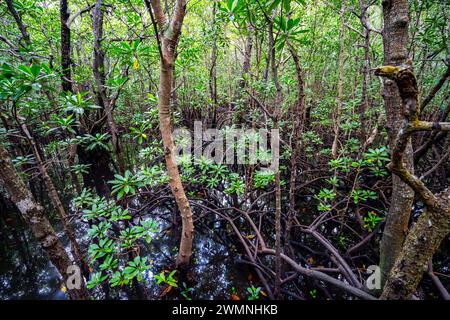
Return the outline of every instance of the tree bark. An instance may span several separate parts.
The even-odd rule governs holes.
[[[29,142],[36,160],[37,166],[41,175],[48,193],[51,202],[56,211],[58,216],[62,222],[64,231],[70,242],[73,255],[80,267],[85,267],[85,262],[80,248],[66,213],[65,209],[46,167],[42,152],[25,123],[19,123],[22,131]]]
[[[69,275],[67,274],[68,268],[71,264],[69,257],[47,218],[44,215],[42,206],[37,203],[31,193],[26,187],[13,165],[8,151],[0,144],[0,178],[14,203],[22,214],[29,225],[33,233],[52,263],[58,270],[64,281],[66,281]],[[84,285],[84,281],[81,277],[81,285],[80,289],[72,289],[67,291],[71,299],[78,299],[82,300],[90,298]]]
[[[170,102],[173,74],[173,67],[175,60],[175,52],[180,34],[185,13],[186,2],[183,0],[177,0],[176,4],[175,11],[170,22],[167,21],[167,17],[162,10],[161,5],[159,0],[151,0],[150,2],[146,0],[145,3],[152,18],[156,30],[156,22],[158,31],[156,34],[160,52],[160,78],[158,100],[160,130],[163,141],[166,166],[168,172],[170,188],[180,211],[182,222],[182,231],[177,262],[177,267],[182,269],[188,267],[192,253],[192,246],[194,233],[193,216],[191,208],[183,187],[177,165],[175,155],[175,147],[172,134],[172,129],[170,113]]]
[[[380,247],[380,265],[383,284],[398,256],[401,249],[408,230],[408,224],[412,205],[414,198],[414,194],[410,187],[406,184],[398,176],[393,175],[391,202]],[[409,23],[408,10],[409,12],[408,2],[405,0],[383,0],[384,28],[382,33],[384,48],[384,55],[385,65],[399,66],[407,60],[408,28]],[[394,149],[396,136],[402,123],[401,108],[401,101],[396,84],[393,80],[387,79],[384,82],[383,91],[384,105],[387,118],[387,125],[390,150]],[[405,154],[405,161],[408,169],[413,170],[412,153],[412,146],[409,142]]]
[[[435,196],[420,179],[413,174],[405,165],[404,158],[413,132],[438,130],[443,131],[450,131],[450,122],[428,122],[419,120],[420,106],[417,82],[410,66],[406,65],[395,67],[390,65],[377,68],[375,74],[386,77],[396,82],[402,102],[401,108],[402,124],[392,152],[392,159],[389,165],[390,170],[412,189],[419,197],[425,206],[425,210],[406,238],[404,245],[390,273],[380,299],[410,299],[415,291],[428,263],[444,238],[450,231],[450,187]]]
[[[426,208],[408,235],[402,250],[391,271],[386,283],[380,299],[410,299],[414,293],[422,277],[428,262],[439,247],[442,241],[450,232],[450,187],[436,196],[442,203],[446,203],[447,210],[437,210]]]
[[[15,8],[12,0],[5,0],[7,5],[7,7],[16,22],[17,25],[20,31],[22,36],[22,39],[27,47],[31,45],[31,41],[29,35],[23,22],[21,18]]]
[[[68,10],[68,0],[60,0],[60,19],[61,25],[60,29],[61,35],[61,63],[62,73],[61,78],[62,86],[62,90],[66,92],[72,92],[71,73],[71,63],[70,54],[71,36],[70,29],[67,24],[70,17],[70,14]]]
[[[246,85],[246,78],[248,75],[250,70],[251,62],[251,57],[253,44],[254,34],[254,28],[252,24],[248,22],[247,27],[248,34],[247,36],[245,49],[244,54],[244,59],[242,69],[242,79],[240,79],[239,84],[240,88],[244,88]]]

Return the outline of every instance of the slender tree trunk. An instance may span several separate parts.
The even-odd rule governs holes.
[[[386,222],[380,246],[380,265],[383,284],[398,256],[408,231],[408,224],[411,210],[414,198],[414,194],[411,188],[400,179],[397,175],[392,175],[392,187],[391,204],[386,218]],[[407,61],[408,27],[409,22],[408,13],[409,9],[407,0],[383,0],[384,27],[383,33],[384,55],[384,65],[399,65]],[[384,105],[387,118],[387,124],[389,144],[391,150],[393,150],[398,131],[402,123],[401,106],[401,101],[396,84],[393,80],[387,79],[384,82],[383,91]],[[404,157],[407,168],[412,172],[413,168],[412,153],[412,146],[409,142]]]
[[[182,0],[177,0],[174,13],[170,22],[167,21],[167,17],[163,11],[159,0],[146,0],[145,3],[150,14],[155,28],[160,29],[156,33],[158,44],[160,51],[160,78],[158,99],[158,103],[160,126],[160,130],[163,141],[166,166],[168,173],[171,190],[181,214],[182,222],[182,230],[178,256],[177,259],[177,266],[184,270],[189,264],[192,253],[192,246],[194,234],[193,216],[191,208],[183,187],[177,165],[175,155],[175,147],[172,134],[172,129],[170,113],[170,102],[173,73],[173,66],[175,62],[175,52],[184,19],[186,6],[186,1]]]
[[[22,214],[29,225],[34,235],[37,239],[45,252],[62,277],[65,282],[68,277],[68,268],[71,264],[70,260],[63,246],[43,212],[43,208],[35,200],[31,193],[26,187],[24,183],[14,167],[11,161],[9,154],[5,148],[0,143],[0,178],[14,203]],[[83,278],[81,278],[81,285],[80,289],[73,289],[67,291],[71,299],[88,299],[89,295],[84,284]]]
[[[115,155],[116,155],[117,161],[119,168],[119,172],[123,175],[125,171],[125,164],[119,141],[119,136],[117,126],[113,114],[113,110],[112,99],[109,99],[106,91],[105,84],[104,58],[105,56],[104,52],[101,46],[101,42],[103,37],[103,26],[104,14],[102,8],[103,4],[103,0],[97,0],[94,6],[93,13],[93,34],[94,32],[93,71],[98,93],[98,99],[101,107],[103,107],[105,112],[109,129],[111,136],[111,141]]]
[[[17,25],[21,33],[23,42],[24,42],[26,46],[30,46],[31,45],[31,41],[29,35],[25,26],[22,20],[14,6],[13,1],[11,0],[5,0],[7,5],[7,7],[16,22]]]
[[[217,95],[217,54],[216,19],[216,4],[214,1],[213,5],[212,18],[212,28],[213,40],[211,54],[211,65],[209,75],[209,85],[213,116],[212,125],[215,126],[216,122]]]
[[[61,78],[62,86],[62,90],[66,92],[72,92],[71,73],[71,61],[70,56],[71,36],[70,29],[67,25],[68,20],[70,16],[68,9],[68,0],[60,0],[60,19],[61,25],[60,29],[61,35],[61,61],[62,73]]]
[[[251,23],[248,23],[247,26],[248,35],[247,36],[245,49],[244,54],[244,59],[242,69],[242,78],[239,82],[239,84],[240,88],[244,88],[246,84],[246,80],[245,80],[248,75],[250,70],[252,49],[254,36],[254,29]]]
[[[275,174],[275,235],[276,239],[275,244],[275,270],[276,268],[274,296],[276,299],[280,298],[281,292],[282,261],[281,256],[282,251],[281,236],[281,193],[281,184],[280,171],[278,168]],[[282,88],[279,82],[276,61],[276,51],[273,33],[273,20],[275,16],[275,12],[272,19],[268,21],[268,42],[270,53],[270,61],[273,81],[277,92],[275,100],[274,118],[274,129],[278,129],[280,124],[278,124],[281,114],[281,108],[279,107],[282,101]]]
[[[293,59],[296,71],[297,80],[298,96],[297,100],[292,111],[293,122],[293,130],[291,144],[290,169],[289,209],[286,224],[285,237],[285,241],[289,243],[290,232],[292,224],[292,220],[295,215],[296,195],[297,171],[297,159],[300,155],[301,141],[301,127],[305,120],[306,113],[304,101],[305,100],[303,72],[302,68],[300,64],[299,58],[292,45],[288,42],[288,47]]]
[[[334,121],[334,137],[332,147],[332,155],[335,159],[337,156],[339,140],[339,136],[342,108],[343,110],[343,101],[344,79],[344,71],[345,49],[345,9],[346,11],[345,4],[346,6],[345,0],[342,0],[341,4],[340,17],[340,43],[339,66],[338,94],[337,103]]]
[[[45,165],[42,153],[37,143],[25,124],[21,122],[20,126],[22,131],[28,140],[32,149],[38,168],[43,180],[49,196],[50,200],[56,211],[63,225],[63,229],[69,240],[71,245],[72,253],[75,259],[80,267],[85,267],[85,264],[82,253],[70,223],[63,204],[61,200]]]
[[[60,26],[61,40],[61,64],[62,72],[61,77],[62,89],[64,92],[73,93],[73,90],[71,74],[71,33],[70,29],[67,24],[70,17],[69,9],[67,0],[60,0],[60,20],[61,28]],[[67,157],[68,161],[70,175],[77,194],[81,193],[81,187],[78,181],[78,178],[76,174],[71,168],[74,164],[75,160],[77,145],[69,145],[69,152]],[[74,134],[70,134],[69,137],[72,138]]]
[[[360,145],[363,146],[366,139],[366,120],[365,113],[369,106],[368,91],[368,86],[370,79],[370,40],[371,30],[366,26],[364,22],[367,17],[367,12],[368,6],[366,5],[364,0],[360,0],[360,19],[362,23],[364,30],[364,55],[363,76],[361,96],[361,101],[359,107],[359,115],[360,119],[359,134]]]

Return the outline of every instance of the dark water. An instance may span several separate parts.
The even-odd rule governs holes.
[[[58,273],[43,252],[19,214],[13,209],[0,208],[0,270],[0,299],[67,299],[67,295],[62,291]],[[240,262],[245,258],[239,250],[235,237],[230,236],[227,230],[227,225],[213,214],[201,216],[195,223],[196,229],[194,244],[194,266],[190,277],[194,282],[190,285],[194,290],[188,295],[193,299],[230,299],[234,289],[242,300],[249,296],[245,289],[252,285],[261,286],[257,277],[249,266]],[[172,214],[169,210],[159,208],[150,212],[146,212],[143,217],[157,219],[161,231],[151,244],[142,243],[140,255],[152,261],[151,267],[144,275],[143,289],[149,299],[185,299],[180,293],[180,289],[174,289],[166,294],[162,294],[167,286],[157,285],[153,276],[164,270],[172,270],[176,257],[179,237],[174,229],[169,228]],[[434,271],[438,273],[444,285],[450,289],[450,236],[447,236],[433,260]],[[439,294],[428,277],[424,276],[421,286],[425,289],[420,296],[425,299],[440,299]],[[86,223],[78,223],[73,225],[81,246],[87,251],[89,240],[86,235],[88,227]],[[299,276],[295,285],[301,286],[307,300],[312,298],[307,295],[319,285]],[[143,298],[128,290],[120,290],[112,289],[110,299],[134,299]],[[309,247],[319,251],[323,249],[312,238],[302,235],[298,240]],[[370,259],[363,257],[353,261],[355,267],[376,263],[376,255]],[[67,252],[71,252],[58,221],[52,220],[53,224],[66,247]],[[331,286],[329,290],[335,299],[349,299],[353,298],[336,290]],[[93,290],[94,299],[105,299],[104,293],[99,290]],[[334,225],[320,231],[332,237]],[[318,289],[317,299],[328,299]],[[195,212],[196,218],[205,213]],[[412,219],[418,218],[416,213]],[[307,220],[312,219],[312,214]],[[319,263],[320,257],[316,257]]]
[[[57,271],[49,261],[17,212],[12,211],[1,214],[0,225],[0,299],[67,299],[67,295],[61,290],[61,285]],[[195,283],[190,286],[194,289],[189,295],[194,299],[230,299],[233,286],[243,300],[247,297],[246,288],[251,285],[259,286],[256,279],[247,266],[238,262],[240,257],[233,246],[224,241],[219,234],[224,227],[212,219],[204,219],[211,222],[207,223],[196,232],[194,248],[194,258],[195,266],[191,273]],[[173,290],[168,294],[160,296],[166,287],[157,285],[154,279],[154,275],[173,267],[176,256],[178,244],[177,237],[173,232],[161,232],[151,244],[144,246],[140,254],[153,262],[151,267],[144,275],[143,285],[150,299],[184,299],[180,294],[180,290]],[[74,226],[81,246],[86,249],[89,244],[86,236],[87,226],[81,222]],[[112,289],[110,298],[121,299],[138,298],[131,295],[118,294]],[[166,219],[159,219],[159,215],[151,217],[159,221],[161,230],[165,230],[168,225]],[[58,232],[66,246],[67,253],[71,251],[61,231]],[[62,230],[57,222],[53,221],[56,230]],[[100,299],[104,297],[101,293],[97,291],[96,298]]]

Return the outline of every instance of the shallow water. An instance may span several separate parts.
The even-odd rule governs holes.
[[[62,291],[57,271],[49,261],[25,224],[18,216],[17,212],[9,212],[3,215],[0,227],[0,239],[2,243],[0,254],[0,299],[67,299],[67,295]],[[246,296],[246,287],[257,284],[251,270],[245,265],[235,262],[241,257],[232,246],[222,244],[214,230],[215,226],[220,233],[219,224],[208,223],[209,230],[197,230],[194,242],[194,258],[195,266],[192,271],[195,282],[190,296],[195,299],[230,299],[233,286],[244,300]],[[177,290],[173,290],[169,295],[159,296],[166,287],[157,285],[154,279],[154,275],[173,266],[177,251],[178,242],[172,232],[164,232],[141,250],[141,256],[146,257],[153,262],[151,267],[144,275],[143,285],[151,299],[184,299]],[[77,223],[74,227],[81,246],[86,249],[89,241],[86,236],[87,226],[82,223]],[[118,296],[112,289],[111,298],[128,299],[137,297],[122,295]],[[160,224],[161,231],[169,224],[165,220],[154,217]],[[66,251],[71,252],[66,239],[61,237],[66,246]],[[53,223],[59,231],[60,225]],[[58,235],[62,236],[62,232],[58,231]],[[96,298],[102,298],[101,294]]]

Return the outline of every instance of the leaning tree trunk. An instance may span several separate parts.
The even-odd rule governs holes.
[[[31,133],[25,123],[19,123],[21,129],[30,144],[34,157],[35,157],[38,169],[41,175],[48,193],[49,198],[56,211],[58,216],[62,223],[64,231],[70,242],[71,246],[71,251],[76,261],[83,267],[87,267],[83,257],[83,255],[78,243],[74,232],[70,224],[66,211],[55,186],[48,172],[42,151]]]
[[[42,206],[37,203],[31,193],[26,187],[11,161],[8,151],[0,144],[0,177],[7,191],[10,195],[11,199],[22,214],[29,225],[34,235],[53,264],[57,269],[65,282],[68,277],[68,267],[72,265],[68,255],[47,218],[45,217]],[[83,279],[81,278],[81,285],[80,289],[73,289],[67,291],[71,299],[88,299],[89,296],[84,285]]]
[[[392,267],[401,249],[408,230],[408,223],[415,193],[398,176],[393,175],[391,203],[386,219],[386,223],[380,247],[380,265],[382,277],[383,284]],[[384,0],[383,4],[384,24],[383,37],[385,65],[400,65],[407,60],[408,26],[409,22],[408,13],[409,9],[407,0]],[[384,105],[387,118],[387,126],[390,150],[394,150],[395,140],[402,123],[402,118],[400,109],[401,101],[396,84],[393,80],[385,79],[383,90]],[[409,170],[413,170],[412,155],[412,147],[410,142],[405,150],[405,161]]]
[[[175,9],[171,21],[169,22],[166,15],[163,11],[159,0],[146,1],[144,1],[152,18],[155,29],[158,28],[156,35],[160,51],[160,78],[158,100],[158,104],[161,136],[162,136],[165,153],[165,160],[168,173],[171,190],[181,214],[182,222],[182,231],[178,256],[177,259],[177,266],[181,268],[186,268],[189,264],[192,253],[192,246],[194,233],[193,216],[189,202],[187,198],[182,184],[175,157],[175,147],[172,133],[172,129],[170,113],[170,100],[172,87],[173,73],[173,68],[175,61],[175,51],[181,31],[183,20],[185,15],[186,1],[182,0],[177,0]]]

